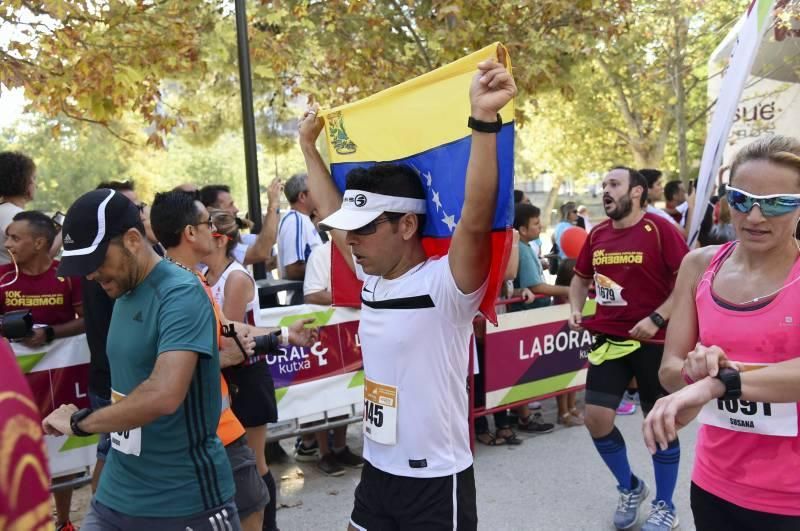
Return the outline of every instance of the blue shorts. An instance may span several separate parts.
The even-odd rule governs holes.
[[[100,433],[97,448],[97,459],[100,460],[105,461],[111,446],[110,435],[107,433]],[[89,390],[88,394],[92,410],[97,410],[110,405],[112,400],[103,398]]]

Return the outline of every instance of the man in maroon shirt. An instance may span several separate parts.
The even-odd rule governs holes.
[[[84,324],[80,282],[79,278],[62,278],[57,275],[58,261],[52,260],[48,254],[56,235],[56,228],[49,216],[37,211],[23,211],[15,215],[12,222],[6,229],[5,247],[13,258],[12,263],[0,267],[0,298],[0,313],[29,308],[36,326],[32,335],[21,342],[31,348],[42,347],[57,338],[73,336],[84,332]],[[72,488],[56,490],[54,494],[57,512],[57,531],[70,531],[74,529],[69,519]]]
[[[570,326],[574,329],[586,328],[595,334],[595,345],[591,354],[586,386],[586,408],[585,423],[601,456],[617,480],[620,497],[613,523],[619,529],[627,529],[636,524],[640,507],[649,492],[645,483],[631,472],[622,435],[614,425],[616,410],[629,381],[635,376],[638,382],[642,408],[646,415],[658,398],[666,393],[660,386],[658,375],[663,349],[666,322],[670,316],[674,283],[681,262],[688,249],[682,237],[669,220],[645,212],[648,183],[638,171],[624,167],[616,167],[603,178],[603,205],[608,218],[593,229],[577,260],[569,297],[571,307]],[[677,440],[670,447],[653,455],[657,491],[647,520],[641,529],[649,531],[674,529],[679,522],[671,499],[677,477],[680,450]],[[595,283],[597,308],[594,318],[583,318],[582,311],[591,283]]]

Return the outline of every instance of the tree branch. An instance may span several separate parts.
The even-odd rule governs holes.
[[[413,22],[402,9],[402,7],[397,0],[392,0],[392,3],[402,17],[405,21],[404,27],[408,30],[415,42],[422,56],[429,71],[435,68],[426,48],[421,39],[413,27]]]
[[[596,58],[601,68],[611,83],[614,92],[616,96],[617,105],[625,120],[631,130],[636,131],[639,136],[642,136],[641,124],[638,121],[631,110],[630,105],[622,87],[608,64],[600,57]]]

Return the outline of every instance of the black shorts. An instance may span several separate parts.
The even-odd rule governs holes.
[[[263,511],[269,500],[269,495],[266,485],[258,472],[255,455],[247,444],[244,436],[224,447],[233,473],[236,492],[234,498],[239,516],[243,519],[255,512]]]
[[[692,482],[690,498],[696,529],[700,531],[796,531],[800,530],[800,517],[776,514],[750,510],[731,503],[706,491]]]
[[[355,501],[350,524],[358,530],[378,531],[399,530],[431,531],[448,530],[471,531],[477,529],[476,493],[474,479],[474,470],[472,466],[457,474],[434,478],[416,478],[393,475],[382,471],[365,461],[360,482],[355,491]]]
[[[237,366],[223,369],[223,374],[229,387],[231,398],[231,407],[235,415],[244,427],[258,427],[277,421],[277,403],[275,395],[274,383],[265,359],[248,366]]]
[[[631,379],[636,376],[641,406],[645,413],[649,412],[657,399],[668,394],[661,386],[658,375],[663,353],[663,344],[642,343],[639,349],[621,358],[605,361],[599,365],[589,364],[586,385],[585,399],[587,404],[615,409],[619,406],[622,397]]]

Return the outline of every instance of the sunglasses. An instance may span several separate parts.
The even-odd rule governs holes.
[[[401,218],[405,214],[397,213],[391,214],[386,214],[384,218],[379,218],[359,228],[348,231],[354,234],[360,236],[364,236],[374,234],[377,230],[377,225],[381,224],[386,222],[395,221]]]
[[[749,213],[755,205],[758,205],[762,214],[766,217],[772,217],[779,216],[793,212],[800,207],[800,194],[791,194],[755,195],[733,187],[728,185],[727,190],[727,199],[730,206],[741,213]]]

